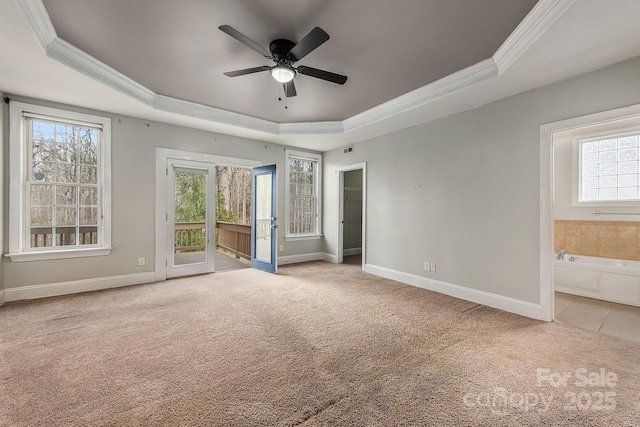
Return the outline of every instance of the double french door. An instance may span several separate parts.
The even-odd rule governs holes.
[[[166,219],[167,228],[166,251],[167,256],[166,273],[167,278],[215,272],[216,234],[216,195],[215,164],[188,160],[167,159],[166,172],[166,192],[167,196]],[[277,256],[276,247],[277,237],[276,210],[276,165],[253,168],[252,189],[252,267],[275,273],[277,268]]]

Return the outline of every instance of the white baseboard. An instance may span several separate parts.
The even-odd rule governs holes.
[[[147,272],[133,274],[105,277],[63,282],[59,282],[47,284],[32,285],[13,288],[6,288],[4,291],[6,301],[12,301],[41,298],[55,296],[113,288],[152,282],[155,280],[155,272]]]
[[[3,289],[1,290],[0,291],[0,306],[2,306],[5,302],[5,290]]]
[[[337,256],[322,252],[316,252],[314,253],[299,254],[295,255],[283,256],[278,257],[278,265],[283,265],[311,261],[322,260],[333,263],[337,263]]]
[[[496,294],[444,282],[386,268],[369,264],[365,264],[365,271],[372,274],[401,282],[458,298],[506,311],[539,320],[543,320],[542,311],[540,304],[536,304]]]
[[[331,254],[327,253],[322,253],[322,260],[332,263],[336,264],[338,263],[338,259],[336,255]]]
[[[358,255],[362,253],[362,248],[360,247],[356,248],[344,249],[343,252],[343,256],[345,256]]]
[[[283,265],[303,262],[314,261],[323,259],[323,253],[318,252],[316,253],[298,254],[294,255],[284,256],[278,256],[278,265]]]

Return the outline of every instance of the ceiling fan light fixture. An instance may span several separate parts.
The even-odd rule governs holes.
[[[222,73],[229,77],[236,77],[260,72],[269,71],[273,78],[283,86],[286,98],[298,96],[293,79],[299,74],[342,85],[348,80],[346,76],[306,66],[294,67],[294,63],[305,57],[329,39],[329,35],[319,27],[315,27],[297,43],[284,39],[276,39],[270,42],[269,51],[228,25],[223,25],[218,28],[233,38],[275,63],[270,66],[266,65]]]
[[[279,65],[274,67],[270,70],[272,77],[277,81],[281,83],[286,83],[292,80],[295,76],[295,70],[291,66],[285,65]]]

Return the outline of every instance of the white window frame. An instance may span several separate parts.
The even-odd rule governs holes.
[[[572,196],[572,203],[573,207],[640,207],[640,195],[638,199],[596,201],[598,200],[586,201],[580,200],[582,189],[581,179],[582,175],[582,160],[581,144],[585,142],[610,138],[615,138],[631,134],[640,134],[640,126],[632,126],[634,127],[615,128],[600,132],[592,132],[586,133],[576,136],[572,139],[572,159],[573,163]]]
[[[285,152],[285,241],[321,239],[322,235],[322,228],[321,230],[322,220],[321,216],[322,210],[322,155],[313,153],[286,149]],[[308,160],[316,162],[314,186],[314,190],[316,198],[315,209],[315,233],[293,234],[290,233],[290,196],[289,192],[290,184],[290,159],[297,159]]]
[[[112,249],[111,242],[111,119],[104,117],[26,103],[10,101],[10,147],[9,158],[10,162],[9,231],[9,252],[7,256],[14,262],[32,261],[109,255]],[[102,128],[101,150],[98,155],[99,163],[98,184],[101,189],[99,196],[100,211],[98,225],[98,245],[84,248],[79,246],[61,247],[42,249],[28,248],[27,239],[27,224],[28,204],[26,199],[27,189],[27,180],[26,173],[29,169],[28,164],[31,160],[31,154],[28,150],[25,114],[39,115],[49,117],[58,121],[80,122],[93,124]]]

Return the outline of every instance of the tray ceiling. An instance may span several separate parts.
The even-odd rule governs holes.
[[[0,92],[15,95],[210,131],[319,151],[326,151],[420,124],[640,56],[640,0],[401,0],[395,1],[337,0],[189,0],[17,0],[0,2],[0,44],[3,48],[0,63]],[[343,87],[302,75],[295,78],[299,96],[278,102],[280,86],[266,73],[228,79],[222,72],[266,64],[266,59],[217,29],[222,24],[230,25],[266,47],[273,38],[282,37],[297,41],[317,25],[325,29],[332,38],[298,63],[350,76]]]
[[[43,0],[58,36],[158,94],[280,123],[330,121],[343,120],[491,57],[533,7],[537,0],[412,0],[390,1],[353,0],[279,0],[275,1],[235,0],[190,0],[182,3],[172,0]],[[220,31],[218,27],[224,24],[230,25],[267,49],[271,40],[285,38],[297,42],[315,26],[323,28],[332,38],[297,64],[319,68],[349,76],[349,80],[343,87],[300,74],[295,79],[298,97],[285,99],[279,84],[266,72],[233,78],[225,77],[222,72],[264,65],[273,65],[270,61]]]

